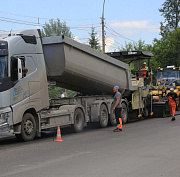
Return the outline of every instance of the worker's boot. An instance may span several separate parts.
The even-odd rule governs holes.
[[[176,120],[175,119],[174,115],[171,120],[172,121]]]
[[[123,130],[121,129],[117,128],[112,131],[116,132],[121,132]]]
[[[114,132],[121,132],[123,130],[121,129],[115,129]]]

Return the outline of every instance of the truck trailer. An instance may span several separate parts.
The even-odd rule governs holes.
[[[101,127],[106,127],[108,122],[112,125],[116,125],[116,121],[113,111],[112,113],[113,92],[112,90],[115,85],[119,85],[120,91],[123,95],[122,104],[122,119],[125,124],[128,119],[128,113],[131,109],[129,105],[132,105],[132,94],[140,87],[132,87],[131,79],[128,65],[107,55],[94,50],[67,37],[63,36],[44,38],[41,37],[40,30],[34,29],[30,30],[24,30],[7,33],[6,32],[0,33],[0,134],[4,133],[15,134],[18,139],[25,141],[33,140],[35,136],[40,137],[42,131],[60,126],[63,127],[72,126],[76,132],[81,132],[88,123],[95,122],[99,122]],[[55,81],[57,86],[76,91],[82,94],[72,98],[54,99],[50,99],[48,93],[48,82]],[[142,95],[142,89],[141,94],[137,94],[138,99],[133,98],[137,102],[141,102],[139,110],[145,108],[145,104],[143,100],[147,95]]]

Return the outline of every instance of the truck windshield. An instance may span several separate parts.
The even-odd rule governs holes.
[[[157,80],[160,84],[164,84],[167,85],[172,81],[179,80],[180,79],[179,70],[177,71],[158,71],[157,74]]]
[[[7,58],[9,57],[5,56],[0,56],[0,78],[3,78],[8,77],[8,62]]]

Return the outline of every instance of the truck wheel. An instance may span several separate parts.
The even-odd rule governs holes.
[[[16,135],[17,139],[24,141],[29,141],[33,140],[36,134],[36,123],[35,119],[33,115],[29,113],[26,113],[23,117],[23,119],[21,123],[21,134],[18,134]]]
[[[99,120],[100,122],[100,126],[103,128],[107,127],[108,121],[108,112],[107,108],[103,103],[100,108],[100,116]]]
[[[74,116],[74,123],[73,128],[74,126],[74,131],[78,133],[78,132],[82,132],[84,127],[84,116],[83,111],[79,108],[78,107],[75,111]]]
[[[113,110],[113,104],[111,107],[111,111],[109,119],[109,125],[115,126],[116,124],[117,126],[117,122],[115,116],[115,112]]]
[[[125,103],[122,103],[122,109],[121,113],[122,121],[124,124],[128,121],[128,116],[127,107]]]

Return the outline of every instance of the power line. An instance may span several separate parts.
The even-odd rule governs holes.
[[[120,35],[118,36],[124,39],[131,40],[129,41],[135,42],[135,41],[122,35],[111,29],[107,27],[105,27],[109,29],[118,35]]]
[[[10,23],[14,23],[28,25],[37,26],[38,25],[39,26],[43,26],[47,24],[43,24],[31,22],[21,20],[9,18],[4,17],[0,17],[0,21],[9,22]],[[88,28],[87,23],[86,25],[72,26],[68,26],[69,28],[74,29],[80,29],[78,30],[83,29],[81,30],[85,29],[89,29],[89,32],[92,27],[89,26]],[[99,28],[101,26],[92,26],[95,28]]]
[[[107,34],[114,36],[116,39],[117,37],[119,41],[123,43],[122,41],[122,37],[121,39],[117,34],[112,33],[108,31],[106,31],[106,35]]]
[[[23,17],[36,19],[40,18],[38,19],[45,19],[49,20],[53,18],[40,17],[30,16],[14,13],[4,11],[0,11],[0,13],[5,13],[6,14],[18,16]],[[61,19],[59,20],[72,21],[80,21],[95,20],[100,20],[97,18],[89,18],[85,19]]]
[[[25,17],[29,18],[33,18],[37,19],[39,17],[28,16],[14,13],[12,13],[4,11],[0,11],[0,13],[3,13],[17,16]]]
[[[123,44],[118,42],[113,38],[115,42],[119,44],[120,45],[121,45]],[[109,38],[111,38],[110,35]],[[111,34],[111,33],[110,32],[110,34]],[[107,36],[108,36],[108,35],[107,34]],[[122,41],[121,40],[121,42],[122,42]]]
[[[61,19],[59,20],[70,21],[82,21],[95,20],[100,20],[95,18],[90,18],[88,19]]]
[[[38,23],[31,22],[27,21],[20,20],[9,18],[4,17],[0,17],[0,19],[11,20],[12,21],[13,20],[18,22],[27,23],[34,24],[38,25]]]
[[[135,42],[137,42],[133,40],[124,36],[120,34],[110,27],[110,25],[107,24],[106,28],[110,29],[110,30],[118,35],[122,38]],[[109,27],[107,27],[108,25]]]
[[[79,26],[67,26],[70,28],[75,29],[73,28],[78,29],[91,29],[93,27],[89,27]],[[97,28],[101,26],[96,26],[93,28]]]
[[[119,45],[114,42],[116,41],[108,41],[109,45],[110,44],[112,45],[108,47],[110,47],[114,46],[114,48],[116,48],[121,47]],[[106,40],[106,44],[107,46],[107,42]],[[109,36],[108,35],[108,37],[109,37]],[[120,43],[120,45],[121,45],[121,44]]]
[[[29,24],[24,23],[20,22],[13,21],[0,19],[0,21],[8,22],[13,23],[20,24],[33,26],[37,26],[38,24],[37,25]]]
[[[119,47],[121,46],[118,46],[123,44],[118,42],[113,38],[114,43],[117,43],[117,46]],[[107,35],[107,37],[111,38],[111,37]]]

